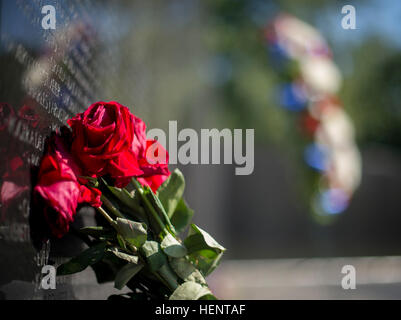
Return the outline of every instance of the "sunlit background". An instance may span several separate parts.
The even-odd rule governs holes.
[[[179,165],[186,178],[186,200],[195,211],[194,221],[209,232],[228,249],[220,266],[208,280],[218,297],[225,299],[296,299],[401,298],[401,182],[401,39],[399,35],[401,16],[401,2],[394,0],[373,0],[353,2],[356,12],[356,29],[343,29],[341,8],[351,1],[264,1],[260,0],[162,1],[126,1],[74,1],[77,16],[71,15],[69,4],[61,4],[66,15],[57,16],[57,34],[84,34],[89,44],[96,47],[94,62],[88,65],[90,70],[97,70],[95,76],[89,76],[92,93],[75,102],[80,109],[97,100],[117,100],[147,122],[149,128],[163,128],[168,134],[168,120],[178,120],[178,129],[192,128],[199,132],[201,128],[255,128],[255,170],[250,176],[236,176],[233,165]],[[298,111],[283,106],[283,87],[299,78],[298,67],[292,58],[284,67],[271,50],[273,45],[265,35],[279,13],[286,13],[308,24],[321,34],[331,52],[331,60],[341,76],[338,89],[333,93],[352,124],[359,168],[361,175],[344,208],[337,210],[321,210],[321,193],[326,180],[309,164],[323,161],[317,152],[305,156],[305,148],[315,142],[315,138],[305,133],[302,120],[308,107]],[[31,12],[24,2],[2,0],[1,5],[0,100],[16,107],[28,103],[24,86],[28,81],[32,87],[41,80],[34,70],[30,73],[7,52],[7,42],[22,43],[29,53],[43,63],[36,72],[45,68],[49,56],[39,28],[32,28],[32,20],[42,18],[40,12]],[[357,273],[357,290],[341,289],[341,267],[353,264]],[[77,298],[97,298],[88,288],[94,285],[83,277],[75,282]],[[58,59],[63,58],[63,41],[60,35]],[[323,72],[322,83],[332,76]],[[45,4],[60,4],[53,0]],[[71,20],[68,29],[62,27]]]

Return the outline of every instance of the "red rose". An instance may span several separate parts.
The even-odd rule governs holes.
[[[136,117],[136,122],[141,123],[140,127],[142,128],[139,132],[139,137],[143,137],[140,139],[134,140],[133,149],[135,148],[135,154],[139,167],[144,172],[139,176],[137,177],[139,182],[143,185],[148,185],[155,192],[161,184],[165,181],[170,174],[168,167],[168,153],[160,143],[155,140],[146,140],[146,136],[145,131],[146,127],[142,120]],[[132,177],[121,177],[115,180],[115,184],[118,186],[124,186],[128,184],[131,178]],[[141,143],[135,143],[141,140]]]
[[[142,175],[143,171],[139,167],[137,153],[143,152],[142,135],[144,131],[144,124],[140,119],[133,116],[127,107],[123,106],[117,102],[98,102],[93,104],[84,112],[69,120],[68,123],[71,127],[73,131],[73,139],[71,152],[79,161],[86,175],[97,177],[108,175],[115,179],[117,186],[122,186],[121,181],[127,182],[128,178]]]
[[[144,186],[148,186],[153,190],[151,191],[156,192],[159,187],[165,182],[171,173],[169,171],[168,174],[164,175],[155,175],[143,178],[138,178],[138,181]]]
[[[53,234],[57,237],[62,237],[69,229],[69,225],[74,219],[76,212],[77,204],[85,202],[95,207],[101,205],[100,198],[100,191],[96,189],[90,189],[79,182],[80,171],[69,152],[63,139],[58,134],[51,137],[47,154],[43,158],[40,167],[38,177],[38,182],[34,189],[35,196],[40,196],[37,200],[43,199],[45,205],[44,214]]]
[[[155,192],[160,186],[169,176],[171,174],[168,168],[168,154],[161,144],[155,140],[147,140],[146,143],[145,157],[140,159],[139,158],[139,162],[140,166],[144,173],[138,180],[142,185],[147,185]]]
[[[168,162],[169,158],[168,153],[160,143],[156,140],[146,140],[144,156],[139,158],[138,162],[140,167],[143,172],[143,176],[150,176],[156,174],[166,174],[169,172],[168,167]]]

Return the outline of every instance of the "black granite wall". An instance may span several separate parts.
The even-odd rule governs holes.
[[[81,289],[96,284],[94,274],[89,270],[82,274],[57,278],[56,289],[45,290],[39,285],[43,275],[41,271],[44,265],[55,265],[84,249],[86,245],[74,235],[69,235],[61,240],[44,242],[40,236],[40,219],[34,217],[30,209],[32,183],[49,133],[65,124],[67,119],[79,112],[92,103],[98,95],[100,87],[99,80],[105,70],[110,71],[113,60],[108,50],[102,47],[102,40],[92,27],[91,13],[94,5],[92,1],[0,1],[1,14],[0,29],[1,37],[0,62],[0,204],[0,298],[11,299],[51,299],[106,298],[112,291],[112,284],[99,287],[96,291]],[[88,209],[82,209],[72,229],[87,224],[94,224],[94,214]],[[52,5],[55,10],[55,29],[47,28],[50,20],[43,21],[50,12],[41,10],[46,5]]]

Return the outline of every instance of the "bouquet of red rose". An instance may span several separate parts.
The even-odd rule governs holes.
[[[182,241],[178,234],[187,228],[193,215],[183,198],[185,183],[182,173],[177,169],[171,173],[168,168],[168,153],[156,140],[146,140],[145,123],[139,118],[130,113],[129,109],[116,102],[98,102],[68,121],[71,131],[66,127],[51,136],[39,169],[37,184],[34,189],[35,203],[40,203],[46,221],[55,237],[61,238],[69,231],[69,225],[74,219],[78,205],[86,204],[96,208],[103,220],[99,225],[80,229],[80,233],[86,237],[89,248],[57,268],[57,275],[65,275],[83,271],[87,266],[108,265],[109,278],[114,279],[116,288],[121,289],[126,286],[133,291],[123,296],[134,299],[215,299],[204,278],[215,269],[225,249],[206,232],[194,224],[190,225],[187,237]]]

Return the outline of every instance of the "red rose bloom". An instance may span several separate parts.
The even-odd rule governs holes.
[[[147,185],[155,192],[165,180],[169,177],[171,173],[168,168],[168,154],[161,144],[155,140],[147,140],[146,143],[145,157],[144,157],[139,160],[140,167],[145,173],[137,180],[143,185]]]
[[[100,198],[100,191],[86,187],[79,182],[80,171],[70,154],[64,142],[59,135],[52,136],[47,154],[43,158],[40,167],[38,177],[38,182],[34,189],[35,195],[40,197],[37,200],[43,199],[45,206],[44,211],[45,217],[53,234],[57,237],[62,237],[69,229],[69,225],[74,219],[76,211],[77,205],[84,202],[96,207],[101,205]]]
[[[168,167],[168,153],[160,143],[155,140],[146,140],[146,124],[139,118],[134,116],[134,121],[136,129],[136,134],[132,144],[132,151],[136,157],[139,168],[142,170],[142,174],[138,176],[138,181],[144,185],[147,185],[151,187],[153,191],[156,191],[159,186],[165,181],[170,174]],[[115,180],[116,186],[124,186],[128,184],[131,178],[132,177],[121,177]]]
[[[131,114],[128,108],[116,102],[112,101],[110,102],[98,102],[93,104],[84,112],[69,120],[68,123],[71,127],[73,131],[73,139],[71,152],[83,167],[85,173],[90,176],[97,177],[108,175],[115,179],[117,186],[122,186],[121,181],[127,182],[127,178],[144,174],[139,166],[135,152],[142,152],[142,147],[141,143],[144,124]]]
[[[88,110],[67,121],[73,131],[72,153],[82,167],[85,176],[99,177],[109,175],[113,180],[115,187],[125,187],[133,177],[137,177],[142,184],[151,186],[154,191],[163,183],[170,174],[168,167],[168,153],[156,140],[146,140],[146,125],[141,119],[131,114],[128,108],[116,102],[98,102],[91,105]]]
[[[171,173],[169,171],[168,174],[164,175],[155,175],[143,178],[138,178],[138,180],[143,186],[147,186],[150,187],[153,192],[156,192],[159,187],[165,182]]]

